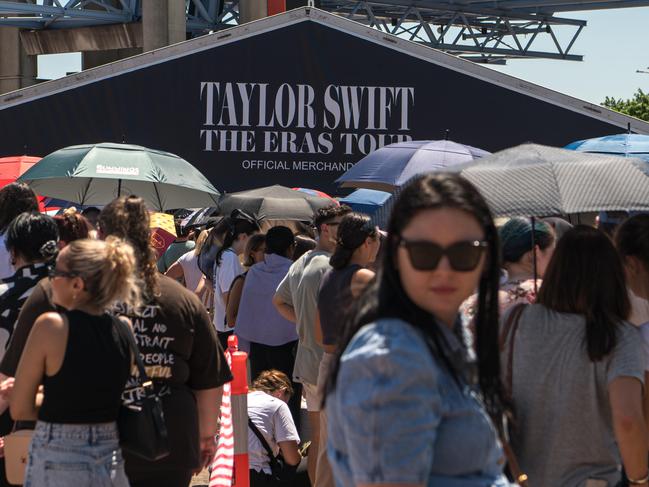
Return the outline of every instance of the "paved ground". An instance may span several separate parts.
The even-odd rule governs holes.
[[[197,486],[195,487],[203,486],[207,486],[209,481],[209,477],[207,469],[205,469],[199,474],[193,477],[190,486]]]

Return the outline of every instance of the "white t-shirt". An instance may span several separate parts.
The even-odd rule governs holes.
[[[182,266],[185,283],[185,287],[192,292],[195,291],[203,275],[198,266],[198,257],[193,250],[180,256],[177,261]]]
[[[629,288],[628,293],[631,306],[631,315],[628,320],[631,323],[636,326],[640,326],[648,322],[649,322],[649,301],[636,295]]]
[[[262,391],[253,391],[248,394],[248,416],[262,434],[276,457],[279,452],[278,442],[289,441],[295,441],[299,443],[300,439],[289,409],[286,403]],[[248,446],[249,468],[271,474],[269,459],[267,453],[261,442],[250,428],[248,428]]]
[[[0,279],[11,277],[15,272],[11,263],[11,256],[5,245],[4,234],[0,238]]]
[[[223,293],[229,292],[233,281],[237,276],[242,275],[244,271],[237,254],[230,248],[222,253],[220,265],[215,264],[214,273],[214,318],[213,322],[217,331],[224,332],[229,330],[224,325],[226,310],[226,304],[223,299]]]

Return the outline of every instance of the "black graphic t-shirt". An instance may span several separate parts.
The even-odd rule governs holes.
[[[185,468],[195,468],[199,466],[199,435],[196,402],[192,391],[218,387],[233,379],[207,312],[197,296],[170,278],[161,275],[159,280],[160,294],[155,301],[136,310],[117,309],[120,313],[129,316],[144,365],[150,378],[154,380],[158,394],[162,398],[172,454],[154,464],[125,454],[127,474],[136,474],[159,466]],[[137,386],[137,381],[132,378],[129,382],[124,396],[126,401],[136,401],[142,392]]]

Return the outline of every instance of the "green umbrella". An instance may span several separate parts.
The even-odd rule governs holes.
[[[133,194],[143,198],[152,209],[163,211],[170,209],[215,206],[219,193],[209,181],[193,166],[182,158],[170,153],[133,145],[109,143],[100,143],[67,147],[49,154],[22,175],[19,180],[30,185],[37,194],[65,200],[81,205],[105,205],[118,196]]]

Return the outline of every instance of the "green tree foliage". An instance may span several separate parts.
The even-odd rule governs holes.
[[[603,106],[622,113],[647,121],[649,121],[649,93],[645,93],[642,89],[638,89],[638,90],[631,99],[626,100],[620,99],[616,99],[612,97],[606,97],[605,101],[602,104]]]

